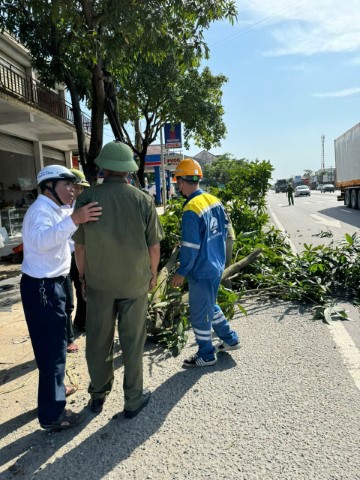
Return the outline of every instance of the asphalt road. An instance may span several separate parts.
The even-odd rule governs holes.
[[[295,252],[300,253],[304,248],[304,244],[311,245],[327,244],[333,241],[338,242],[344,239],[346,233],[352,235],[359,232],[360,224],[360,210],[351,209],[344,206],[343,202],[337,200],[338,191],[323,193],[316,191],[312,191],[310,196],[294,197],[294,206],[289,206],[286,194],[276,194],[272,192],[268,194],[268,209],[274,225],[287,233],[290,244]],[[338,339],[334,337],[335,343],[344,341],[343,334],[347,335],[343,351],[344,361],[346,356],[354,354],[351,360],[355,365],[355,374],[360,387],[360,317],[358,308],[347,302],[342,302],[343,306],[347,311],[351,321],[343,323],[343,331]],[[332,236],[318,236],[322,232],[330,232]],[[335,329],[335,337],[337,333]]]
[[[338,190],[333,193],[327,192],[322,194],[318,191],[311,191],[311,196],[294,198],[294,206],[289,206],[286,194],[282,193],[276,194],[272,192],[268,194],[268,204],[274,223],[278,222],[286,231],[289,235],[292,243],[298,252],[303,251],[303,243],[317,245],[327,243],[332,240],[339,241],[344,238],[345,233],[352,234],[359,232],[360,224],[360,211],[344,207],[343,202],[337,202]],[[330,231],[333,237],[320,237],[315,235],[325,231]]]

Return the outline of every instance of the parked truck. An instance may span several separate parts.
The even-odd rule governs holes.
[[[279,192],[285,193],[287,190],[288,183],[286,179],[279,179],[281,180],[277,180],[275,184],[275,192],[277,193],[281,193]]]
[[[337,199],[344,202],[347,207],[356,209],[360,209],[360,123],[359,123],[334,140],[336,175],[336,186],[341,192]]]

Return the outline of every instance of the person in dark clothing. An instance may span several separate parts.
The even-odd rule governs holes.
[[[86,303],[84,300],[82,293],[82,284],[80,281],[79,274],[76,263],[75,258],[74,252],[73,241],[71,247],[72,252],[72,256],[70,272],[70,278],[72,283],[74,284],[76,297],[76,309],[75,316],[73,321],[73,325],[76,330],[83,332],[85,331],[86,321]],[[86,179],[84,173],[77,169],[73,168],[69,170],[76,176],[76,181],[74,187],[74,205],[77,198],[85,189],[90,187],[90,183]]]
[[[289,184],[286,191],[288,199],[289,205],[294,205],[294,189],[292,185],[290,184]]]

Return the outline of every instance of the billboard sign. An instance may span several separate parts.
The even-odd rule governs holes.
[[[147,147],[147,153],[145,157],[145,168],[148,167],[160,166],[161,164],[161,145],[159,144],[152,144]]]
[[[152,155],[161,154],[161,145],[159,144],[150,144],[152,145],[148,145],[147,150],[147,155]]]
[[[173,124],[169,123],[165,123],[164,128],[165,148],[169,149],[170,148],[181,148],[182,146],[181,123]]]

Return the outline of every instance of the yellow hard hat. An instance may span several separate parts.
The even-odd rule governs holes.
[[[184,159],[178,164],[174,173],[174,177],[181,177],[185,180],[196,181],[200,179],[203,175],[201,167],[199,163],[196,160],[189,158]]]
[[[85,176],[83,172],[77,169],[73,168],[70,169],[70,170],[76,177],[75,185],[80,185],[84,187],[90,187],[90,183],[87,181]]]

